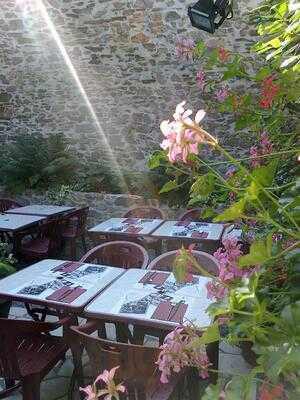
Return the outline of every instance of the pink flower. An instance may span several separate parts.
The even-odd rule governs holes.
[[[161,373],[160,381],[167,384],[172,373],[172,372],[179,373],[183,368],[190,367],[194,367],[198,368],[200,376],[205,380],[208,376],[207,368],[211,365],[206,354],[205,347],[191,346],[192,341],[198,337],[197,333],[191,330],[187,332],[182,328],[177,328],[167,335],[162,346],[160,347],[161,351],[156,363]]]
[[[198,124],[201,122],[205,115],[204,110],[199,110],[196,115],[194,122],[190,117],[192,114],[192,110],[185,110],[184,106],[186,102],[185,101],[177,105],[176,110],[173,116],[174,120],[170,122],[169,120],[162,121],[160,128],[165,138],[161,144],[161,148],[168,151],[168,157],[170,162],[172,163],[180,161],[187,163],[188,154],[199,154],[199,150],[198,148],[199,144],[204,143],[215,145],[218,142],[210,135],[201,129]]]
[[[260,157],[272,153],[273,149],[273,145],[266,132],[263,132],[260,136],[260,142],[259,146],[252,146],[250,149],[250,157],[251,159],[250,164],[252,168],[255,168],[259,166],[264,165],[264,158]]]
[[[204,90],[205,84],[205,79],[206,75],[204,71],[200,70],[199,70],[196,75],[196,81],[198,88],[202,91]]]
[[[261,108],[267,109],[271,107],[274,99],[275,97],[278,93],[280,89],[279,85],[276,84],[272,81],[274,80],[273,76],[269,76],[263,80],[262,85],[262,97],[260,101],[260,104]]]
[[[219,60],[221,63],[225,63],[228,60],[229,56],[229,52],[225,49],[221,47],[221,48],[218,49],[218,56]]]
[[[236,172],[236,167],[234,166],[230,166],[226,172],[225,175],[226,179],[228,179],[234,176]]]
[[[228,293],[228,289],[226,287],[219,283],[215,281],[211,281],[206,283],[207,294],[207,298],[209,299],[213,299],[220,300],[224,298]]]
[[[180,38],[177,40],[176,47],[176,53],[177,57],[182,58],[188,60],[193,59],[193,54],[195,46],[195,43],[193,39],[189,38]]]
[[[90,385],[86,386],[88,387],[82,388],[80,386],[80,391],[84,392],[88,397],[86,397],[86,400],[97,400],[98,397],[97,396],[96,389]]]
[[[85,400],[97,400],[100,396],[104,396],[103,400],[119,399],[119,392],[124,393],[126,389],[124,385],[120,384],[115,384],[114,379],[115,374],[119,366],[113,368],[109,371],[105,370],[97,377],[92,387],[91,384],[85,388],[80,388],[81,391],[85,392],[88,396]],[[104,389],[97,390],[96,384],[102,381],[107,385]]]
[[[216,93],[216,98],[218,102],[223,103],[229,95],[229,91],[227,87],[223,86],[223,87],[219,89]]]

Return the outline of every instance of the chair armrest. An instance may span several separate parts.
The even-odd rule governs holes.
[[[90,334],[94,332],[101,326],[101,322],[100,322],[96,320],[88,320],[85,324],[81,325],[74,326],[74,325],[69,328],[73,331],[80,332],[87,334]]]
[[[13,335],[17,333],[29,334],[33,334],[48,333],[60,327],[68,324],[70,325],[73,321],[70,317],[65,317],[56,322],[40,322],[36,321],[24,320],[4,319],[0,318],[0,323],[1,325],[1,320],[5,321],[5,325],[9,328]]]

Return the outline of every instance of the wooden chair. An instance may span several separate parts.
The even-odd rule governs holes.
[[[111,242],[108,242],[95,247],[86,253],[80,260],[82,262],[94,263],[127,269],[132,268],[138,268],[145,269],[147,266],[149,261],[149,257],[145,249],[140,245],[135,243],[124,241],[115,241]]]
[[[185,211],[179,218],[179,221],[197,221],[197,222],[201,220],[201,216],[203,212],[203,209],[199,208],[196,208]]]
[[[156,258],[148,265],[147,269],[161,270],[168,271],[172,271],[175,259],[178,254],[178,250],[172,250],[174,251],[167,252]],[[198,261],[201,266],[206,269],[209,273],[217,276],[219,271],[219,263],[215,257],[207,253],[195,250],[192,250],[192,254],[194,258]],[[200,275],[199,270],[193,269],[192,273]]]
[[[178,253],[178,250],[174,250],[163,254],[155,259],[148,265],[147,269],[156,270],[168,271],[172,271],[175,259]],[[193,257],[198,261],[200,265],[204,268],[210,273],[214,275],[218,275],[219,267],[218,261],[211,255],[200,251],[193,250],[192,253]],[[133,335],[135,343],[143,343],[146,335],[158,337],[160,344],[162,344],[166,334],[164,331],[138,325],[135,325]],[[196,275],[201,275],[200,272],[195,269],[194,268],[191,272]]]
[[[81,238],[84,251],[86,252],[87,248],[85,239],[86,229],[86,223],[89,211],[89,207],[85,207],[76,210],[68,214],[62,221],[63,225],[61,233],[62,240],[70,243],[71,260],[76,260],[76,239]]]
[[[21,204],[14,200],[2,198],[0,200],[0,213],[3,213],[10,209],[16,208],[18,207],[22,207],[22,204]]]
[[[45,222],[36,227],[27,229],[21,232],[16,233],[14,239],[16,242],[17,254],[20,259],[32,262],[39,261],[46,258],[50,258],[56,255],[57,252],[61,246],[62,241],[61,238],[61,225],[58,219],[52,219]]]
[[[105,369],[110,369],[119,365],[116,376],[116,383],[123,382],[128,392],[120,395],[120,399],[125,400],[167,400],[175,390],[178,385],[184,376],[184,373],[174,374],[168,384],[161,384],[159,380],[160,375],[158,369],[155,364],[160,350],[158,348],[134,345],[133,344],[114,342],[102,339],[90,335],[98,329],[98,322],[91,320],[84,325],[69,328],[73,334],[72,341],[80,350],[86,349],[90,362],[93,378],[100,374]],[[79,385],[83,387],[83,378],[82,367],[73,374],[77,377]],[[74,363],[79,366],[79,362]],[[79,350],[76,354],[80,354]]]
[[[0,399],[5,398],[20,386],[22,386],[23,400],[40,400],[40,384],[42,380],[60,360],[63,360],[68,347],[63,338],[55,336],[49,335],[50,332],[62,326],[70,325],[70,318],[65,318],[60,320],[56,323],[37,322],[25,320],[6,319],[0,318],[0,376],[4,378],[6,383],[6,389],[0,392]],[[20,381],[20,384],[15,385],[15,381]]]
[[[154,207],[150,207],[144,206],[146,207],[138,207],[128,210],[123,216],[123,218],[141,218],[146,219],[144,218],[157,219],[163,219],[165,218],[163,212],[159,209]]]
[[[159,209],[154,207],[148,207],[138,207],[128,210],[123,216],[123,218],[130,218],[155,219],[159,219],[164,220],[165,216],[163,212]],[[133,236],[129,240],[140,244],[147,249],[153,249],[156,256],[162,253],[162,239],[150,238],[152,237],[137,238]]]

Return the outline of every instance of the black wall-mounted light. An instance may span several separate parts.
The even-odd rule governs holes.
[[[195,5],[188,7],[188,14],[190,19],[193,26],[201,30],[206,31],[210,33],[214,33],[217,28],[219,28],[226,19],[230,19],[233,17],[232,0],[200,0]]]

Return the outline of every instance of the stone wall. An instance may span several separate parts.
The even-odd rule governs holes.
[[[170,115],[176,103],[187,98],[195,110],[202,105],[200,94],[194,82],[197,67],[191,63],[180,63],[174,55],[176,38],[183,37],[203,38],[208,45],[222,45],[230,49],[247,52],[255,34],[254,29],[247,24],[246,12],[257,4],[259,0],[241,0],[235,3],[235,15],[233,20],[226,22],[214,36],[199,31],[191,27],[187,14],[187,7],[193,1],[171,0],[43,0],[0,0],[0,99],[11,106],[12,114],[8,120],[0,121],[0,143],[9,140],[20,134],[24,135],[36,132],[46,135],[52,132],[62,132],[72,139],[81,157],[86,160],[108,158],[113,168],[143,169],[145,164],[145,157],[156,147],[161,138],[159,127],[160,121]],[[236,140],[229,121],[224,121],[222,116],[213,114],[207,118],[205,124],[213,133],[229,142],[231,137],[235,146],[243,146]]]
[[[165,218],[170,219],[177,218],[184,210],[176,208],[171,208],[164,204],[160,204],[157,199],[151,199],[145,200],[140,196],[120,194],[120,195],[100,193],[71,192],[62,200],[52,199],[46,194],[37,194],[33,192],[28,192],[14,198],[23,205],[32,204],[62,204],[79,207],[89,206],[90,210],[88,222],[88,227],[91,227],[102,221],[112,217],[121,217],[128,209],[140,206],[147,205],[157,207],[161,209],[165,215]],[[10,195],[0,190],[0,197],[10,197]]]

